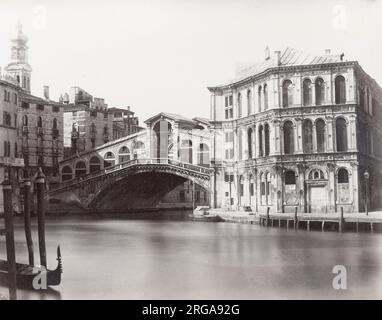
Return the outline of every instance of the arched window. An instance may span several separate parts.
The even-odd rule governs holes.
[[[293,123],[290,121],[286,121],[284,124],[283,128],[284,148],[284,154],[290,154],[294,153],[294,140]]]
[[[262,125],[260,125],[258,131],[259,129],[258,138],[259,152],[259,156],[264,156],[264,152],[263,139],[264,129]]]
[[[283,103],[283,107],[287,107],[292,105],[293,103],[293,86],[291,81],[289,80],[285,80],[283,84],[282,91]]]
[[[346,123],[345,119],[341,118],[338,118],[336,121],[336,141],[337,151],[347,151],[347,132]]]
[[[338,183],[340,184],[345,183],[349,183],[349,178],[348,171],[346,169],[342,168],[338,170]]]
[[[72,174],[73,176],[72,170],[70,166],[65,166],[64,168],[63,166],[62,173],[62,181],[67,181],[72,179],[73,178]]]
[[[180,158],[182,162],[193,163],[192,150],[192,141],[190,140],[182,140],[180,148]]]
[[[313,151],[313,141],[312,132],[313,128],[312,123],[309,119],[306,119],[303,124],[303,149],[304,153],[312,153]]]
[[[318,119],[316,122],[316,134],[317,148],[317,152],[325,152],[326,148],[325,147],[325,131],[326,133],[325,123],[323,119]]]
[[[295,185],[296,183],[296,179],[295,172],[291,170],[289,170],[285,172],[285,185]]]
[[[145,145],[144,143],[140,141],[136,141],[134,147],[134,159],[146,158],[146,152]]]
[[[87,170],[86,169],[86,165],[84,161],[80,161],[76,163],[75,170],[75,177],[77,178],[81,176],[86,174]]]
[[[335,79],[335,103],[337,104],[346,103],[346,89],[345,78],[342,76],[337,76]]]
[[[200,143],[198,149],[198,164],[202,166],[209,166],[210,164],[210,153],[208,145],[204,143]]]
[[[40,115],[37,120],[37,127],[42,128],[43,124],[42,123],[42,118]]]
[[[240,92],[239,92],[237,96],[238,110],[238,117],[239,119],[242,115],[242,96]]]
[[[253,129],[251,128],[249,128],[247,132],[248,151],[248,157],[250,160],[253,156],[252,145],[252,141]]]
[[[247,113],[249,116],[252,112],[252,97],[251,90],[248,90],[247,93]]]
[[[243,134],[241,129],[238,129],[237,133],[238,141],[238,160],[242,160],[243,158],[243,154],[242,156],[243,150]]]
[[[323,170],[318,169],[314,169],[310,171],[309,175],[309,179],[314,180],[321,180],[325,179],[324,174],[322,171]]]
[[[119,163],[121,163],[126,162],[130,160],[130,151],[128,147],[126,146],[124,146],[120,148],[119,151],[118,156],[119,154]]]
[[[264,90],[263,88],[264,96],[264,110],[267,110],[268,108],[268,91],[267,84],[264,84]]]
[[[101,170],[101,163],[100,159],[96,156],[92,156],[94,157],[91,157],[89,164],[90,169],[90,173],[93,173]]]
[[[315,84],[315,93],[316,105],[321,105],[324,103],[325,99],[325,84],[322,78],[317,78]]]
[[[22,119],[23,119],[23,126],[28,126],[28,116],[26,115],[24,115]]]
[[[310,79],[305,79],[303,82],[303,105],[306,106],[311,105],[312,103],[312,84]]]
[[[53,129],[56,130],[57,130],[58,126],[58,123],[56,118],[54,118],[53,121]]]
[[[111,167],[109,166],[114,166],[115,164],[115,157],[114,153],[113,153],[109,151],[110,152],[107,152],[104,156],[104,168]]]
[[[269,129],[269,125],[266,123],[264,126],[264,138],[265,142],[264,151],[265,156],[268,156],[270,151],[270,144],[269,135],[270,137]]]
[[[258,112],[261,112],[262,110],[262,96],[261,98],[262,92],[262,88],[260,85],[258,88]]]

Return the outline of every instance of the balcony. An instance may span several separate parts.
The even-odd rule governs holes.
[[[43,128],[42,127],[38,127],[37,130],[37,135],[42,136],[43,136]]]

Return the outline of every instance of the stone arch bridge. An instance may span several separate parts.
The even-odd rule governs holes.
[[[174,115],[162,113],[146,121],[147,127],[144,131],[122,138],[64,160],[60,164],[60,183],[49,186],[49,197],[50,203],[56,203],[62,207],[66,203],[88,210],[105,212],[110,211],[117,212],[133,210],[139,208],[155,208],[168,193],[190,180],[203,194],[206,199],[210,198],[210,182],[213,171],[210,167],[210,138],[208,125],[197,120],[191,120]]]

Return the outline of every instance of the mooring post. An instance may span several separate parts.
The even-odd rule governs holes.
[[[45,176],[42,171],[41,166],[38,170],[36,179],[37,197],[37,203],[38,225],[38,234],[39,244],[40,262],[41,266],[47,267],[46,247],[45,238],[45,209],[44,202],[45,180]]]
[[[343,208],[342,206],[340,212],[339,227],[339,232],[343,232],[343,224],[344,220],[343,213]]]
[[[324,231],[325,221],[324,219],[322,222],[321,231],[323,232]]]
[[[297,211],[298,209],[296,205],[295,209],[294,218],[294,229],[297,229],[298,227],[298,222]]]
[[[307,231],[310,231],[310,222],[311,221],[307,220]]]
[[[359,224],[357,220],[356,225],[356,231],[358,234],[359,230]]]
[[[269,213],[270,211],[270,207],[267,207],[266,220],[266,224],[267,228],[269,225],[269,221],[270,217]]]
[[[375,232],[374,231],[373,222],[371,222],[370,225],[371,233]]]
[[[14,235],[13,216],[12,193],[12,187],[11,183],[7,177],[6,180],[2,183],[3,191],[4,214],[5,218],[5,224],[6,234],[5,232],[6,240],[7,261],[8,271],[8,276],[9,294],[10,300],[17,300],[17,291],[16,268],[16,259],[15,250]]]
[[[28,250],[29,264],[34,267],[34,253],[32,236],[31,229],[30,203],[31,199],[30,191],[31,187],[31,182],[29,178],[26,178],[23,183],[24,191],[24,222],[26,241]]]

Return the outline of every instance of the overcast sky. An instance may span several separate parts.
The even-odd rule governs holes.
[[[336,53],[345,53],[346,60],[358,60],[366,72],[382,84],[381,56],[382,52],[382,0],[331,1],[269,0],[265,1],[235,0],[186,0],[92,1],[56,0],[42,1],[0,0],[0,66],[4,67],[9,60],[9,40],[15,32],[18,21],[22,23],[24,32],[29,38],[29,61],[33,68],[32,81],[32,93],[42,97],[42,85],[51,85],[51,99],[58,99],[60,93],[68,92],[71,86],[80,86],[94,96],[103,97],[110,106],[123,107],[131,105],[142,121],[161,111],[179,113],[189,117],[209,115],[209,93],[206,87],[233,78],[236,63],[263,61],[265,46],[269,45],[271,52],[289,46],[314,54],[322,54],[327,47]]]

